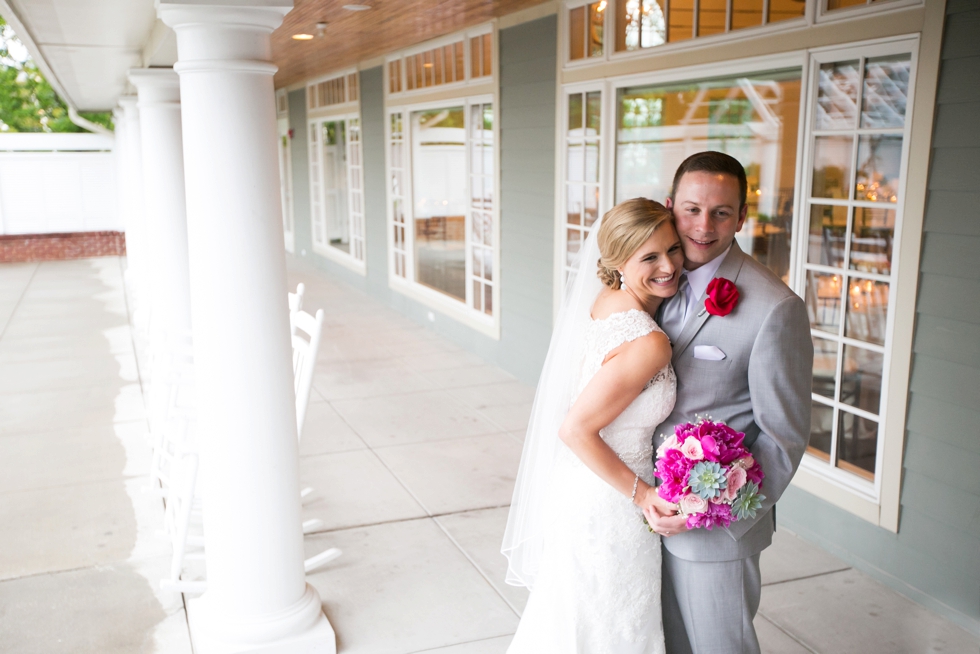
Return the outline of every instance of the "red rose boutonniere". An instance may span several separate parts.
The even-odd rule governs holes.
[[[705,308],[711,315],[720,316],[726,316],[733,310],[739,298],[739,292],[735,284],[729,280],[724,278],[713,278],[707,288],[707,297],[705,301]]]

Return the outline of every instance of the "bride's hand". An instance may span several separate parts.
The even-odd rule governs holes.
[[[660,516],[672,516],[676,514],[678,510],[678,506],[663,499],[657,492],[656,488],[643,483],[642,488],[638,488],[637,494],[634,503],[645,512],[651,508],[657,512]]]

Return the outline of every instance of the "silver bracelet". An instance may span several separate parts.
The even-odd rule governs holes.
[[[631,497],[631,502],[635,502],[635,497],[637,489],[638,483],[638,474],[636,474],[634,480],[634,482]]]

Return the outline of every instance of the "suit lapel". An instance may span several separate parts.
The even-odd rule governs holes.
[[[705,291],[699,299],[693,310],[696,311],[695,315],[688,319],[674,346],[672,359],[676,362],[679,357],[688,347],[703,326],[712,315],[705,309],[705,301],[707,296]],[[735,283],[742,266],[745,255],[738,246],[737,242],[733,242],[732,246],[716,273],[714,278],[725,278]]]

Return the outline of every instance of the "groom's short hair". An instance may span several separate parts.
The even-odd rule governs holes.
[[[747,197],[747,180],[745,170],[739,161],[727,154],[715,151],[703,151],[690,156],[682,162],[675,173],[670,194],[671,202],[674,202],[674,195],[683,176],[690,172],[703,172],[729,174],[737,179],[740,192],[740,200],[739,212],[745,206]]]

